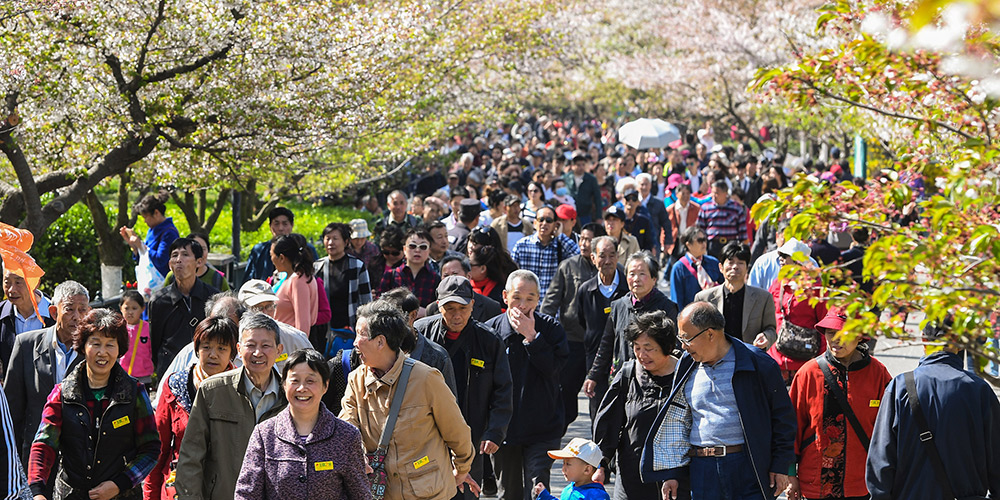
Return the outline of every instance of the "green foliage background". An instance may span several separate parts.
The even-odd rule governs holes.
[[[98,240],[89,211],[82,203],[78,203],[52,225],[41,239],[35,242],[30,253],[46,273],[41,282],[40,289],[50,295],[57,284],[69,279],[78,281],[90,290],[92,296],[100,287],[100,263],[97,246]],[[372,217],[350,207],[338,206],[315,206],[309,203],[290,201],[282,204],[292,210],[295,215],[295,230],[315,244],[319,239],[323,228],[331,222],[347,222],[356,218],[364,218],[369,221],[369,227],[373,227]],[[212,253],[229,253],[232,245],[232,219],[231,210],[228,206],[209,235]],[[241,245],[240,260],[245,261],[253,245],[270,237],[270,232],[266,223],[256,232],[241,232]],[[167,216],[172,218],[181,235],[186,236],[189,231],[187,222],[172,200],[167,204]],[[135,263],[127,256],[123,263],[123,281],[135,281]],[[134,229],[143,236],[148,229],[140,217]],[[117,210],[108,208],[109,219],[113,220]],[[318,244],[316,249],[322,253],[322,249]]]

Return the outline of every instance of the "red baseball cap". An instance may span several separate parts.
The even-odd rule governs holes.
[[[577,218],[577,212],[574,207],[567,204],[563,204],[554,209],[558,219],[563,220],[569,220]]]
[[[839,331],[843,329],[847,318],[845,308],[834,307],[829,309],[825,317],[815,325],[818,328],[823,328],[835,331]]]

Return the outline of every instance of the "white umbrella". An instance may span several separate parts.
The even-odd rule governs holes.
[[[619,129],[618,136],[620,142],[639,150],[667,147],[671,143],[681,138],[676,126],[660,119],[651,119],[643,118],[625,124]]]

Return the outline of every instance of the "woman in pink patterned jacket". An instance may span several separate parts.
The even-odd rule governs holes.
[[[311,348],[293,352],[287,360],[282,377],[285,394],[289,404],[280,414],[257,425],[251,436],[235,492],[235,500],[298,500],[331,499],[372,500],[371,490],[365,470],[365,461],[360,430],[335,416],[320,402],[329,385],[330,369],[321,354]]]

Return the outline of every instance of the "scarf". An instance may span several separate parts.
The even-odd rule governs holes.
[[[473,290],[478,293],[485,296],[489,296],[490,292],[494,289],[497,283],[489,278],[487,278],[481,281],[470,280],[473,286]]]
[[[193,383],[195,388],[198,389],[203,381],[210,376],[201,368],[200,364],[195,364],[192,373],[194,379]],[[224,371],[228,371],[235,368],[235,365],[230,361],[228,365]]]
[[[690,258],[691,261],[696,270],[696,276],[700,287],[703,290],[710,288],[716,285],[707,272],[702,264],[702,259],[698,259]]]

